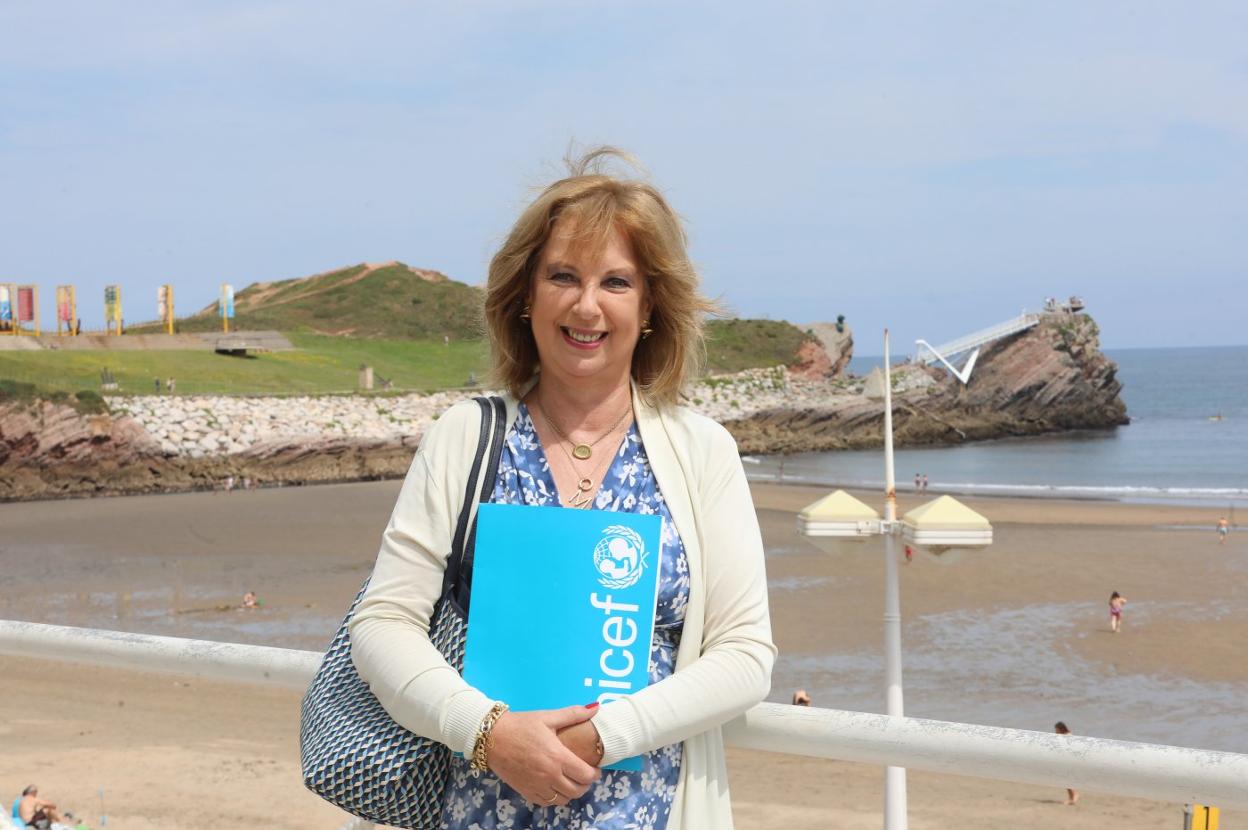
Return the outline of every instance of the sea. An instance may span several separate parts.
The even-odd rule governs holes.
[[[1117,349],[1104,351],[1116,363],[1131,424],[1122,427],[970,443],[958,446],[896,449],[895,472],[899,491],[913,487],[915,474],[927,474],[930,493],[1097,499],[1151,503],[1176,503],[1248,509],[1248,346]],[[746,471],[752,478],[882,490],[885,466],[881,449],[749,457]],[[848,370],[861,376],[882,363],[882,357],[854,357]]]
[[[1103,633],[1104,596],[1038,603],[1013,598],[999,607],[903,617],[904,665],[909,716],[1047,731],[1059,716],[1084,735],[1248,753],[1248,683],[1194,679],[1175,672],[1132,673],[1080,656],[1069,644]],[[1248,346],[1228,347],[1105,350],[1117,364],[1131,424],[1113,429],[998,440],[941,448],[900,449],[895,452],[897,485],[902,492],[913,487],[915,473],[927,473],[930,492],[1221,506],[1235,524],[1236,508],[1248,508]],[[820,706],[882,712],[883,665],[878,649],[780,654],[773,676],[773,690],[807,689]],[[791,455],[783,459],[783,480],[883,489],[883,452],[879,449]],[[1228,612],[1199,601],[1164,603],[1133,596],[1128,625],[1159,619],[1203,618]],[[751,477],[780,478],[781,458],[760,456],[745,466]],[[810,584],[772,584],[772,605],[783,605],[787,591],[810,590]],[[861,375],[882,364],[882,358],[855,358],[849,370]],[[1229,562],[1233,572],[1248,576],[1248,563],[1238,556]],[[769,556],[785,555],[786,548],[769,548]]]

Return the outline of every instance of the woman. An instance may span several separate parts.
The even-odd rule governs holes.
[[[676,405],[679,391],[696,370],[703,344],[702,319],[713,305],[700,295],[680,221],[660,194],[648,184],[597,173],[593,166],[618,153],[608,148],[590,154],[526,208],[490,265],[485,309],[496,379],[507,391],[508,430],[492,501],[660,514],[665,521],[649,687],[619,701],[538,712],[513,712],[466,683],[429,644],[427,633],[478,432],[479,412],[473,404],[456,405],[435,422],[421,443],[383,539],[374,574],[351,627],[352,650],[358,670],[396,721],[457,751],[442,820],[445,828],[731,828],[721,725],[767,696],[775,650],[771,640],[761,537],[735,442],[721,426]],[[635,754],[644,756],[640,773],[601,769]],[[478,778],[469,773],[474,752],[488,769]]]

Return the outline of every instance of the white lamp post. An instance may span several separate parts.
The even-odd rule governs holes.
[[[992,530],[986,519],[950,497],[944,496],[907,513],[902,523],[897,522],[892,425],[891,377],[888,331],[885,329],[882,385],[868,380],[866,392],[871,399],[882,399],[884,403],[885,494],[884,517],[844,491],[838,491],[806,507],[798,516],[799,531],[825,550],[833,551],[836,540],[862,539],[877,534],[884,536],[885,576],[884,645],[885,649],[886,715],[904,716],[901,658],[900,612],[896,536],[900,531],[909,542],[929,548],[938,553],[953,547],[983,546],[991,543]],[[884,830],[907,830],[907,801],[905,768],[887,766],[885,782]]]

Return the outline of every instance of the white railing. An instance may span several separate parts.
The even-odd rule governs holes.
[[[1039,323],[1040,315],[1025,313],[1016,318],[970,334],[956,340],[934,347],[928,346],[925,341],[921,341],[929,354],[920,353],[915,356],[920,363],[930,364],[935,362],[942,356],[952,358],[957,355],[997,339],[1031,328]]]
[[[725,737],[730,746],[1064,788],[1099,791],[1179,804],[1196,803],[1248,810],[1248,755],[1078,736],[1069,736],[959,723],[763,703],[725,726]],[[316,652],[0,620],[0,655],[80,662],[136,670],[193,675],[213,679],[305,689],[322,658]]]

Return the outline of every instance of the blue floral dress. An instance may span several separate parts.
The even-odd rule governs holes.
[[[524,830],[581,830],[587,828],[662,830],[666,827],[679,776],[683,748],[679,743],[644,754],[641,771],[606,770],[583,797],[564,806],[541,807],[530,803],[489,772],[473,778],[467,758],[453,757],[441,826],[445,830]],[[663,519],[659,592],[649,669],[652,684],[670,675],[673,671],[689,594],[689,575],[686,554],[669,511],[658,489],[635,424],[621,443],[596,496],[594,509],[660,515]],[[516,421],[507,434],[492,499],[494,503],[559,506],[558,491],[526,405],[521,404]]]

